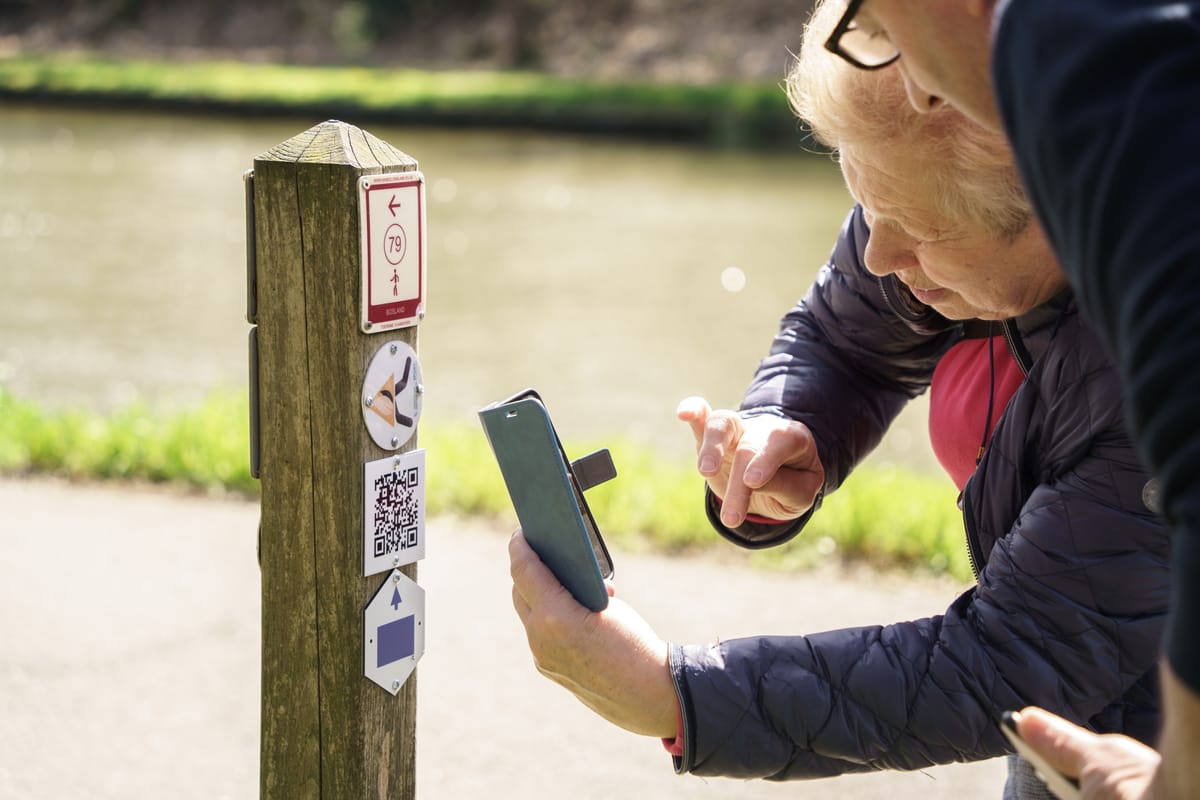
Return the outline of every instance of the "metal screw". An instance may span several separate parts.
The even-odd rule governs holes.
[[[393,467],[398,468],[401,463],[401,456],[397,455],[393,457]]]
[[[371,407],[373,404],[373,398],[369,396],[368,396],[364,398],[364,403],[367,407]]]
[[[416,394],[421,395],[424,391],[424,387],[422,383],[417,383],[415,386],[415,390]]]
[[[397,345],[394,343],[392,343],[389,348],[389,350],[390,354],[394,355],[397,353],[398,349]]]
[[[398,584],[400,580],[400,574],[394,574],[392,578],[394,584]],[[396,560],[398,561],[398,557]]]
[[[394,567],[398,567],[400,563],[400,559],[398,555],[393,558],[393,565]]]
[[[366,330],[370,330],[373,326],[373,323],[370,321],[368,321],[363,324],[363,328]]]
[[[392,683],[392,687],[393,691],[399,690],[401,686],[401,682],[398,680],[394,680]]]
[[[391,440],[391,445],[393,448],[399,446],[399,438],[397,437],[392,437]]]

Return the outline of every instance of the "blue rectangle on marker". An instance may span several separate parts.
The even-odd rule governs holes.
[[[408,657],[412,657],[415,652],[414,636],[415,624],[415,616],[411,615],[378,627],[377,667],[382,667]]]

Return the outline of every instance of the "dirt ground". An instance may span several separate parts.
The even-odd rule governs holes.
[[[112,486],[0,478],[0,549],[9,568],[0,589],[0,796],[8,800],[159,800],[241,800],[258,796],[261,584],[255,553],[258,504]],[[602,721],[566,692],[537,674],[511,604],[505,530],[447,518],[429,520],[427,557],[419,566],[418,581],[426,593],[426,652],[417,665],[417,800],[568,798],[579,800],[687,798],[691,800],[867,800],[964,800],[1000,797],[1005,772],[1003,759],[905,773],[885,772],[788,784],[676,776],[660,742],[624,732]],[[961,588],[944,581],[916,580],[900,575],[828,572],[794,575],[764,573],[707,559],[666,558],[615,551],[619,591],[665,638],[699,642],[742,635],[812,631],[850,625],[882,623],[943,611]]]

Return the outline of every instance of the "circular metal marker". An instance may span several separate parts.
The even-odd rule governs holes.
[[[421,410],[423,390],[419,361],[413,348],[403,341],[384,342],[372,358],[364,379],[361,397],[363,419],[374,442],[384,450],[396,450],[406,444],[415,432]]]

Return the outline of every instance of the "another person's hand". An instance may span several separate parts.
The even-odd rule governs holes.
[[[510,570],[513,581],[513,605],[525,629],[537,670],[573,693],[580,701],[609,721],[635,733],[673,739],[678,733],[678,705],[668,665],[668,646],[634,609],[613,596],[604,612],[593,612],[578,603],[537,556],[518,529],[509,541]],[[609,583],[610,596],[615,591]]]
[[[721,520],[727,527],[734,528],[742,524],[748,513],[779,521],[797,519],[810,509],[824,483],[825,474],[811,431],[802,423],[767,415],[743,418],[732,410],[713,410],[702,397],[690,397],[680,402],[676,416],[691,427],[697,445],[698,469],[716,496],[722,500]]]
[[[1038,707],[1027,707],[1020,712],[1017,728],[1021,738],[1065,776],[1079,778],[1082,799],[1088,800],[1149,800],[1156,797],[1154,783],[1161,759],[1156,751],[1131,738],[1118,734],[1099,735],[1075,725]]]

